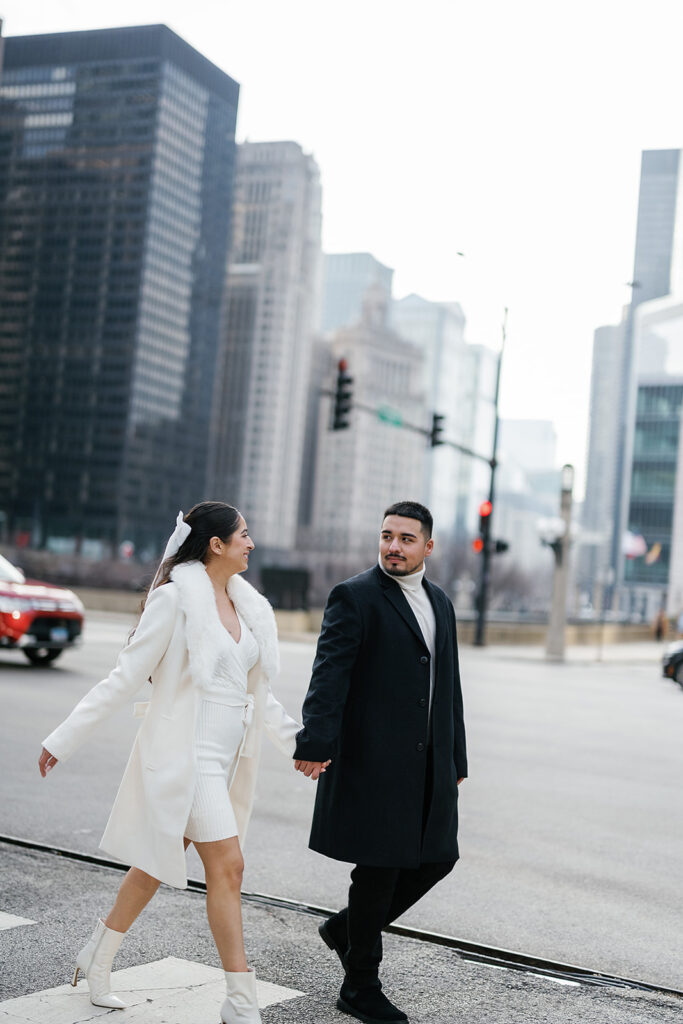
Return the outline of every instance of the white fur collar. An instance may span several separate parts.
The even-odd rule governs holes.
[[[196,685],[212,676],[219,653],[221,635],[219,631],[224,629],[219,617],[212,584],[202,562],[194,561],[181,564],[173,568],[169,577],[178,588],[180,606],[186,617],[187,642],[192,675]],[[268,601],[245,580],[235,573],[230,579],[227,588],[227,593],[254,636],[259,647],[261,668],[267,680],[273,680],[279,670],[279,651],[275,618],[273,610]]]

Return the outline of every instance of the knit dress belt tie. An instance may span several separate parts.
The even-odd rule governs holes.
[[[244,731],[238,754],[238,760],[245,754],[245,745],[247,737],[250,733],[250,727],[253,721],[254,713],[254,694],[246,694],[247,698],[246,702],[242,706],[242,719],[244,726]]]
[[[244,730],[236,761],[243,756],[251,756],[251,751],[245,751],[245,746],[247,739],[250,735],[250,727],[253,721],[254,713],[254,693],[237,693],[228,691],[224,694],[218,694],[213,691],[203,699],[226,706],[242,709],[242,719]]]

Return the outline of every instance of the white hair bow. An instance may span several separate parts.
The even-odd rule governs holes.
[[[163,566],[167,559],[175,555],[191,532],[191,526],[184,521],[184,513],[179,510],[174,529],[168,540],[161,560],[151,586],[150,591],[155,589],[161,577]]]

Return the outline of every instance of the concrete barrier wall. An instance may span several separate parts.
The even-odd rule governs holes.
[[[653,639],[652,629],[646,624],[632,624],[606,623],[601,626],[597,623],[588,622],[576,624],[569,624],[566,628],[566,645],[590,645],[649,641]],[[487,644],[533,645],[544,646],[546,642],[547,628],[544,624],[491,622],[487,624],[486,633]],[[470,621],[460,621],[458,625],[458,635],[460,643],[469,644],[474,643],[475,623]]]
[[[595,622],[567,625],[566,639],[567,645],[588,645],[646,641],[653,638],[651,627],[646,624],[628,624],[606,623],[601,626]],[[87,610],[117,612],[134,616],[139,613],[143,594],[133,592],[91,588],[76,588],[76,592],[84,604]],[[487,626],[486,637],[488,644],[535,645],[544,645],[546,640],[546,628],[543,624],[490,622]],[[318,634],[322,620],[322,608],[308,612],[300,611],[276,611],[279,632],[284,636]],[[471,621],[460,621],[458,625],[459,641],[464,644],[472,644],[474,639],[475,624]]]

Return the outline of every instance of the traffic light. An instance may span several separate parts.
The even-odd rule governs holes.
[[[496,540],[494,549],[495,553],[502,553],[506,552],[509,548],[509,543],[503,540]]]
[[[353,378],[347,374],[348,365],[346,359],[341,358],[338,363],[332,422],[332,430],[341,430],[350,427],[350,415],[353,403]]]
[[[432,418],[432,424],[430,434],[430,442],[431,448],[445,443],[441,436],[443,432],[443,427],[442,425],[445,419],[444,415],[433,413]]]
[[[482,536],[488,536],[490,529],[490,519],[493,508],[491,501],[487,500],[479,506],[479,514],[480,518],[479,531]]]
[[[479,508],[479,535],[473,542],[472,546],[475,553],[479,554],[485,551],[490,552],[489,542],[490,532],[490,519],[493,508],[491,501],[487,500],[482,502]]]

